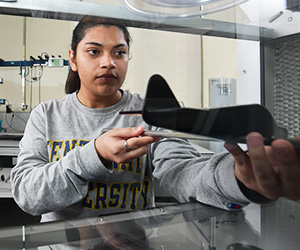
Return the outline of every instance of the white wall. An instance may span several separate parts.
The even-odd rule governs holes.
[[[167,79],[179,101],[183,101],[188,106],[199,107],[200,103],[201,91],[200,83],[201,79],[200,50],[200,36],[159,31],[136,29],[130,29],[133,40],[130,64],[127,78],[123,88],[145,95],[148,80],[152,74],[160,74]],[[6,39],[1,40],[0,57],[7,61],[15,61],[24,60],[24,53],[28,61],[31,54],[36,58],[42,53],[46,52],[50,55],[60,55],[67,60],[70,44],[72,31],[77,22],[32,18],[27,18],[1,15],[0,18],[0,31]],[[55,98],[61,98],[64,94],[64,85],[68,70],[68,67],[60,68],[52,68],[44,67],[41,82],[27,83],[26,94],[26,104],[30,105],[34,108],[40,101],[45,101]],[[0,85],[0,98],[4,98],[9,100],[15,110],[19,110],[21,106],[23,97],[22,92],[20,71],[19,67],[0,67],[0,75],[4,80],[4,84]],[[24,22],[26,22],[26,43],[23,45]],[[41,87],[41,94],[39,94],[39,83]],[[0,111],[5,110],[2,105]]]
[[[205,94],[203,96],[203,106],[208,108],[209,104],[209,78],[232,78],[237,79],[237,42],[235,39],[231,39],[212,37],[203,37],[203,62],[204,66],[203,79],[204,84],[203,85],[203,89]]]
[[[6,61],[20,61],[28,60],[30,56],[36,57],[44,52],[56,56],[60,55],[67,60],[69,46],[71,38],[71,32],[75,23],[66,21],[43,19],[17,17],[0,15],[0,31],[2,35],[0,50],[0,57]],[[26,104],[35,107],[41,101],[45,101],[54,98],[61,98],[64,94],[64,84],[69,67],[59,68],[53,68],[43,67],[43,75],[41,81],[31,83],[30,74],[26,78],[26,94],[25,98]],[[20,67],[0,67],[0,75],[3,79],[4,83],[0,85],[0,98],[7,99],[15,111],[20,110],[23,99],[20,71]],[[1,106],[0,111],[3,111],[5,107]],[[30,70],[28,66],[26,69],[29,74]],[[39,75],[38,68],[35,75]],[[39,85],[42,87],[39,94]],[[32,91],[32,100],[31,98]]]
[[[200,36],[196,35],[182,34],[178,33],[138,29],[131,29],[133,41],[132,48],[132,57],[126,82],[124,87],[134,92],[145,94],[147,83],[151,75],[156,74],[160,74],[164,77],[171,87],[178,101],[184,102],[184,106],[195,107],[199,107],[201,103],[201,68],[200,45]]]
[[[133,40],[131,51],[132,55],[127,76],[123,88],[144,95],[148,80],[152,74],[161,74],[170,85],[178,100],[184,103],[185,107],[193,107],[200,108],[202,102],[204,107],[208,107],[208,87],[209,79],[219,77],[238,78],[237,53],[237,40],[213,37],[203,37],[203,47],[201,47],[201,36],[195,35],[131,28],[130,29]],[[24,60],[25,53],[27,61],[31,55],[35,57],[46,51],[49,55],[60,55],[67,60],[70,46],[72,31],[77,22],[34,18],[27,18],[12,16],[0,15],[0,31],[2,35],[0,50],[0,57],[7,61],[13,60],[15,61]],[[40,82],[27,82],[26,95],[26,103],[34,108],[40,101],[46,101],[50,99],[63,97],[65,81],[69,67],[57,68],[44,67],[43,77]],[[20,72],[19,68],[0,67],[0,75],[4,80],[4,84],[0,84],[0,98],[8,99],[15,111],[21,110],[22,98],[22,92]],[[24,31],[24,22],[26,22],[26,40],[23,39]],[[4,111],[5,107],[1,106],[0,111]],[[200,56],[203,49],[203,58]],[[203,100],[201,100],[202,96],[203,87]],[[200,64],[203,59],[203,65]],[[39,84],[41,88],[39,93]]]

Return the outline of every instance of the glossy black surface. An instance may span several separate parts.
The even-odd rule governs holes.
[[[257,132],[261,133],[265,140],[265,144],[270,144],[274,139],[281,138],[287,138],[288,133],[287,129],[277,125],[269,111],[263,106],[258,104],[238,105],[215,108],[198,109],[186,108],[181,108],[176,98],[168,84],[162,76],[158,75],[153,75],[149,80],[142,114],[143,118],[148,124],[173,130],[182,132],[195,134],[235,143],[245,143],[246,136],[251,132]],[[296,147],[300,148],[300,142],[295,140],[290,140]]]

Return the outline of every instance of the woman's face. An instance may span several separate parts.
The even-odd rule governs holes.
[[[81,81],[81,85],[78,94],[79,99],[84,102],[83,98],[89,102],[108,100],[106,101],[110,102],[106,105],[111,105],[117,102],[120,98],[120,92],[118,91],[124,82],[128,66],[129,50],[128,46],[125,40],[123,32],[119,28],[114,26],[106,27],[101,25],[87,29],[85,36],[78,44],[77,49],[76,56],[74,55],[74,51],[70,50],[69,54],[70,64],[73,71],[78,71],[79,76]]]

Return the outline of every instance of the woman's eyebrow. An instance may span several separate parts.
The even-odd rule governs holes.
[[[128,47],[128,45],[126,44],[120,43],[122,44],[119,44],[115,46],[114,47],[114,48],[123,47]]]
[[[84,44],[87,45],[93,45],[101,47],[103,47],[103,45],[99,43],[95,42],[88,42]]]
[[[88,42],[84,44],[89,45],[93,45],[101,47],[105,47],[100,43],[94,42]],[[127,44],[126,44],[120,43],[122,44],[118,44],[112,47],[115,48],[124,47],[128,47]]]

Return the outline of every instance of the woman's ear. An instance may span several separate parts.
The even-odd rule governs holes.
[[[69,63],[71,68],[75,73],[77,70],[76,59],[74,51],[70,49],[69,52]]]

